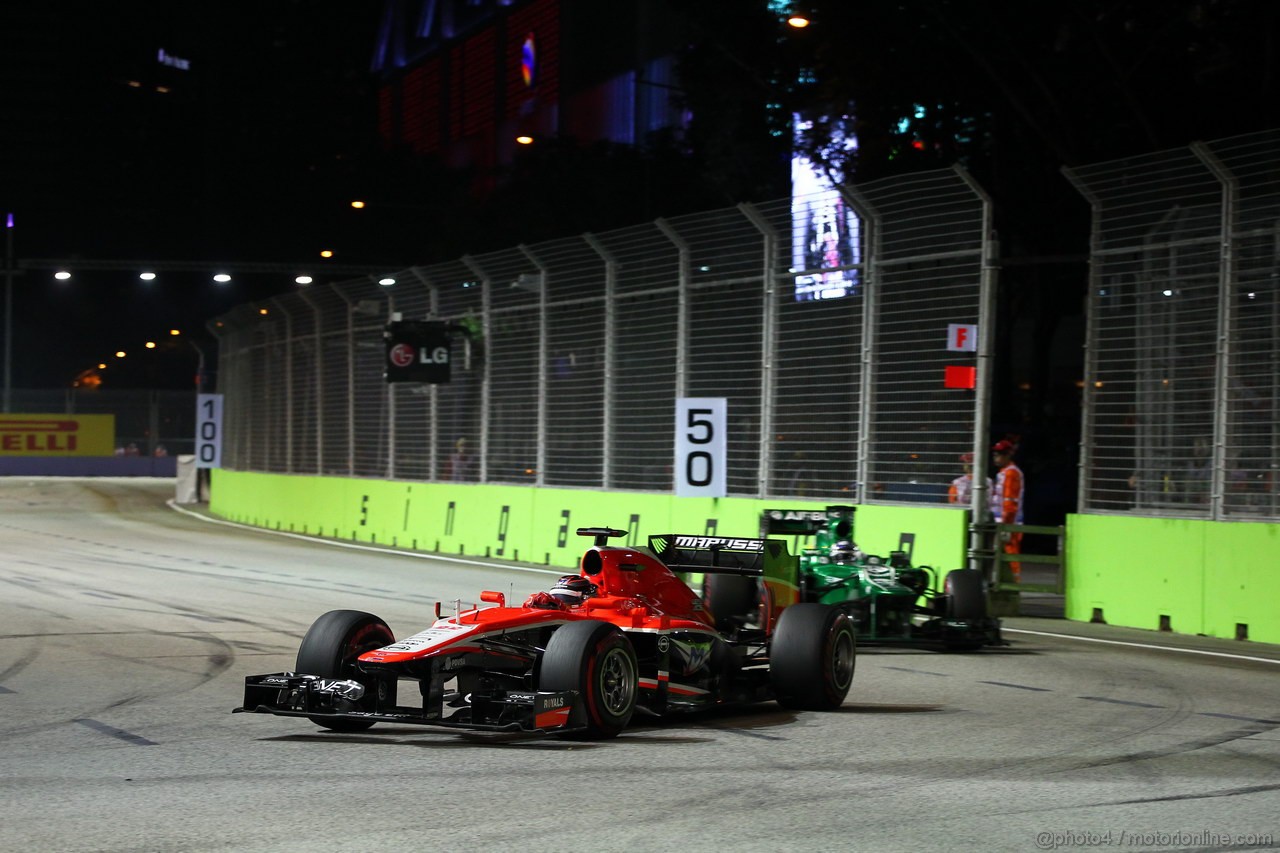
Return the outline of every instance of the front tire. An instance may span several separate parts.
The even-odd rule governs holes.
[[[377,685],[359,672],[355,662],[362,653],[394,643],[394,637],[389,627],[379,617],[361,611],[335,610],[324,614],[314,622],[300,644],[295,669],[297,673],[329,678],[356,680],[365,685],[367,691],[375,691]],[[334,731],[349,732],[365,730],[373,725],[372,721],[338,718],[308,717],[315,724]]]
[[[974,569],[959,569],[948,573],[944,581],[945,605],[945,616],[947,620],[970,622],[982,622],[988,618],[988,605],[984,579],[980,570]],[[946,650],[958,652],[973,651],[982,648],[983,644],[980,640],[966,639],[953,639],[944,642]]]
[[[987,618],[988,613],[986,593],[981,571],[974,569],[960,569],[947,573],[944,583],[944,591],[947,597],[946,608],[946,618],[954,620],[979,620]]]
[[[812,603],[798,603],[788,607],[780,614],[770,647],[769,675],[778,702],[785,707],[806,710],[833,710],[842,704],[851,686],[856,663],[856,639],[852,622],[844,612],[835,606]]]
[[[613,738],[629,723],[634,711],[639,689],[637,659],[630,640],[616,627],[608,623],[590,620],[567,623],[553,633],[541,660],[538,687],[542,691],[578,691],[586,714],[587,727],[585,731],[568,733],[566,737]]]

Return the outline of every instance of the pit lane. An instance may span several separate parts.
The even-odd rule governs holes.
[[[0,849],[85,851],[506,849],[545,850],[902,850],[939,849],[1029,850],[1094,837],[1176,840],[1178,849],[1277,849],[1280,827],[1280,648],[1038,619],[1007,619],[1009,647],[969,655],[901,649],[862,650],[850,698],[837,714],[795,713],[764,705],[660,723],[639,720],[623,737],[603,743],[488,739],[402,726],[380,726],[359,735],[327,735],[304,720],[229,713],[240,700],[243,675],[290,669],[300,637],[317,614],[336,607],[374,611],[400,636],[425,626],[435,602],[474,601],[480,588],[500,589],[516,599],[546,586],[555,573],[347,548],[211,522],[168,509],[168,481],[0,479],[0,822]],[[1221,838],[1269,835],[1270,845],[1222,844]]]

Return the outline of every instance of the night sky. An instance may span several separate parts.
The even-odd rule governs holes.
[[[351,273],[326,275],[320,249],[334,250],[333,264],[363,265],[405,260],[374,257],[344,226],[342,164],[376,147],[369,64],[380,3],[293,2],[101,3],[21,0],[0,5],[0,212],[14,213],[13,253],[23,267],[38,259],[263,262],[292,264],[324,281],[351,277]],[[211,282],[211,270],[158,272],[155,282],[139,281],[140,267],[123,270],[81,270],[65,283],[53,280],[52,269],[32,269],[14,278],[14,387],[67,387],[80,370],[113,361],[108,386],[192,387],[196,350],[170,337],[171,327],[196,340],[209,319],[236,304],[294,288],[292,272],[238,274],[225,286]],[[131,354],[124,364],[110,357],[119,348]],[[142,349],[146,339],[161,342],[155,352]]]
[[[77,271],[70,282],[54,282],[49,265],[15,278],[14,387],[66,387],[79,372],[180,329],[193,340],[207,321],[235,305],[294,289],[294,266],[322,283],[353,278],[333,265],[383,272],[513,245],[786,195],[789,111],[821,104],[856,104],[857,182],[962,163],[992,195],[1006,264],[1001,279],[1001,325],[1030,324],[1047,341],[1059,323],[1081,324],[1089,209],[1062,178],[1061,167],[1137,155],[1276,126],[1280,119],[1280,4],[1269,0],[1056,0],[1021,5],[1016,16],[1002,0],[806,0],[815,24],[798,36],[765,7],[736,0],[609,0],[609,20],[599,21],[598,0],[565,0],[566,12],[587,28],[642,18],[679,44],[682,105],[693,119],[684,134],[638,152],[566,139],[530,147],[476,200],[470,177],[383,148],[377,136],[376,81],[370,71],[383,3],[378,0],[229,0],[225,2],[8,0],[0,4],[0,213],[15,213],[14,255],[26,267],[36,259],[272,263],[288,270],[238,275],[228,286],[211,283],[212,269],[159,273],[156,282],[139,282],[136,269]],[[148,358],[113,365],[107,387],[192,387],[196,351],[171,339]],[[1046,352],[1005,349],[996,355],[1005,372],[994,401],[997,412],[1036,411],[1058,404],[1015,395],[1008,364],[1048,373]],[[604,55],[605,39],[589,40],[579,61],[617,72],[627,58]],[[360,216],[347,203],[369,194],[395,201],[395,215]],[[609,50],[642,40],[619,28]],[[1056,380],[1071,396],[1077,376],[1069,370]],[[320,250],[335,251],[327,271]]]

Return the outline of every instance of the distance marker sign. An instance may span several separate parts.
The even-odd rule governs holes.
[[[727,419],[727,400],[723,398],[678,398],[676,408],[676,426],[674,470],[675,492],[676,496],[725,497],[727,493],[726,423]]]
[[[196,468],[221,468],[222,431],[223,421],[223,394],[197,394],[197,430],[195,446]]]

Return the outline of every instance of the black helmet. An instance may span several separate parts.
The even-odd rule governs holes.
[[[576,575],[566,575],[561,577],[551,589],[550,594],[566,605],[579,605],[586,599],[597,593],[598,587],[583,577]]]

